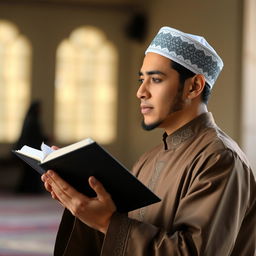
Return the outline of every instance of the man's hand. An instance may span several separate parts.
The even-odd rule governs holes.
[[[116,210],[116,206],[112,200],[110,194],[106,192],[106,191],[101,183],[93,177],[89,177],[89,184],[94,191],[95,191],[97,196],[93,198],[90,198],[77,191],[71,186],[57,175],[56,173],[51,170],[42,175],[42,180],[47,191],[50,192],[52,197],[57,200],[65,207],[75,216],[87,225],[102,232],[102,233],[106,234],[110,221],[111,217]]]

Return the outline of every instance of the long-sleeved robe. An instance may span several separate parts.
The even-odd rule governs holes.
[[[112,217],[106,236],[88,227],[65,210],[56,241],[54,256],[70,256],[180,256],[256,256],[256,186],[255,175],[250,168],[244,155],[236,143],[218,128],[213,119],[211,113],[204,113],[169,136],[164,136],[163,143],[143,155],[135,165],[132,172],[146,185],[154,191],[163,201],[125,214],[115,213]]]

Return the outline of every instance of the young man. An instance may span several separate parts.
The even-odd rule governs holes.
[[[119,214],[110,196],[105,190],[103,185],[92,176],[88,181],[97,194],[97,198],[89,198],[79,193],[52,171],[48,171],[42,178],[48,191],[66,207],[56,241],[55,255],[71,255],[131,256],[166,255],[201,256],[255,256],[256,244],[256,186],[255,177],[243,153],[234,141],[218,128],[213,119],[212,114],[207,111],[207,102],[211,89],[223,66],[222,60],[204,38],[186,33],[167,27],[162,27],[148,48],[140,72],[140,86],[137,93],[143,117],[142,125],[147,131],[158,127],[164,130],[163,143],[143,155],[133,168],[133,172],[142,182],[153,190],[163,201],[125,214]]]

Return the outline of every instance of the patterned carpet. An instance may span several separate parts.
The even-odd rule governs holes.
[[[0,195],[0,256],[49,256],[53,255],[53,248],[57,230],[60,221],[62,210],[63,210],[60,204],[50,198],[49,195],[36,196],[6,195]]]

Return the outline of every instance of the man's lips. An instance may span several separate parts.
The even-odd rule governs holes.
[[[153,107],[150,105],[145,104],[141,104],[140,108],[141,106],[141,113],[144,114],[148,114],[151,110],[152,112]]]

